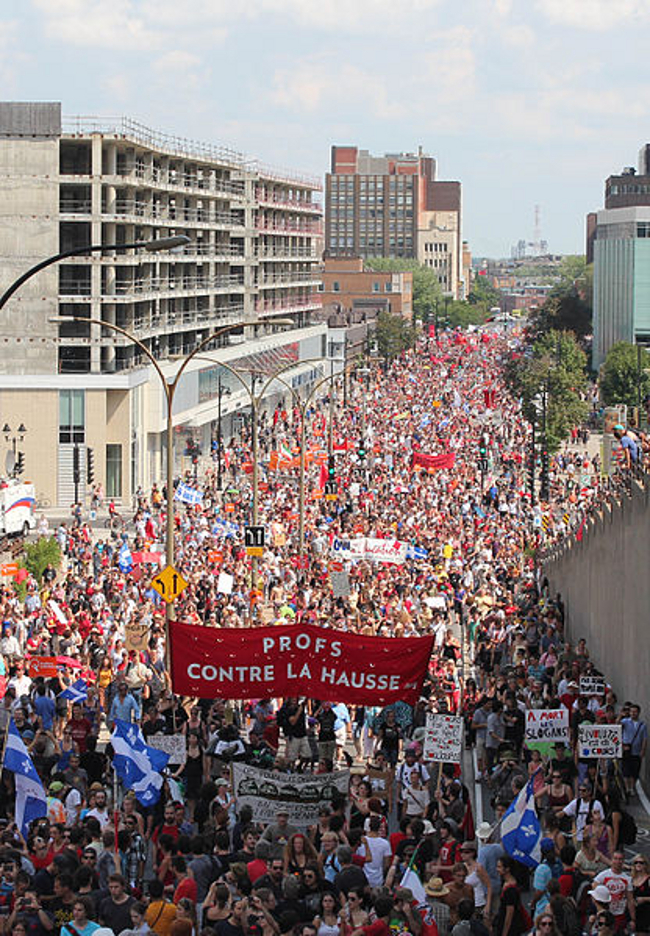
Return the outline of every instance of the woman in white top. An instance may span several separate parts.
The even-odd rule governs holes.
[[[329,892],[324,892],[321,898],[320,913],[314,918],[314,925],[317,929],[317,936],[339,936],[341,922],[339,918],[339,912],[340,908],[335,895]]]
[[[491,917],[492,889],[490,879],[485,869],[477,860],[477,848],[472,842],[464,842],[461,846],[461,858],[467,870],[467,875],[465,883],[473,887],[475,908],[488,919]]]

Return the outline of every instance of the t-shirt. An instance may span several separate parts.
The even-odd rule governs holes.
[[[367,838],[368,849],[372,856],[370,861],[366,861],[363,868],[365,874],[368,882],[372,887],[378,887],[382,885],[384,881],[384,859],[392,857],[392,852],[389,841],[385,838],[369,836]],[[358,850],[357,854],[363,855],[365,851],[363,844]]]
[[[617,873],[610,869],[605,869],[596,876],[593,880],[594,886],[602,884],[608,888],[612,898],[608,908],[611,913],[615,916],[619,916],[625,913],[627,906],[627,893],[632,890],[632,886],[630,878],[626,873]]]
[[[317,720],[319,724],[319,741],[323,742],[334,741],[336,736],[334,728],[337,718],[335,712],[331,709],[326,709],[317,716]]]
[[[163,900],[154,900],[148,906],[145,916],[145,920],[152,930],[159,936],[169,936],[172,924],[176,918],[176,906],[170,902]]]
[[[379,919],[368,925],[362,927],[363,936],[389,936],[390,932],[389,926],[384,921]]]
[[[543,892],[535,905],[534,914],[536,916],[544,910],[549,903],[549,896],[546,890],[547,886],[553,875],[550,867],[546,860],[538,865],[534,872],[533,883],[533,889]]]
[[[193,903],[197,903],[197,884],[191,877],[184,877],[179,883],[174,892],[173,899],[174,904],[178,905],[181,898],[188,897]]]
[[[121,903],[116,903],[110,895],[101,901],[99,905],[99,918],[108,927],[113,930],[113,933],[117,936],[125,929],[132,928],[132,922],[130,914],[130,909],[135,901],[133,897],[129,897]]]

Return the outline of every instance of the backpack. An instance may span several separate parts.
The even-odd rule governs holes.
[[[634,845],[637,838],[637,825],[632,815],[621,808],[621,820],[619,832],[619,847],[622,845]]]

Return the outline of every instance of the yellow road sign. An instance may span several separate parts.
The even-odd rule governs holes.
[[[184,591],[188,584],[176,569],[169,564],[164,570],[153,579],[152,586],[163,599],[166,603],[171,603]]]

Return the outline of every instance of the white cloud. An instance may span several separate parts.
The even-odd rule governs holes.
[[[338,63],[335,59],[327,57],[310,57],[278,70],[274,74],[271,96],[273,103],[289,110],[313,113],[325,108],[329,110],[353,110],[361,108],[380,118],[395,118],[403,112],[398,93],[394,101],[390,100],[383,74],[366,72],[355,65]]]
[[[536,7],[554,23],[586,30],[604,31],[617,27],[628,29],[633,25],[631,21],[638,20],[650,20],[650,5],[647,0],[537,0]]]
[[[35,6],[44,15],[46,30],[51,37],[73,44],[92,48],[145,50],[158,47],[162,36],[156,26],[138,14],[135,3],[130,0],[112,0],[111,4],[102,0],[33,0]]]

